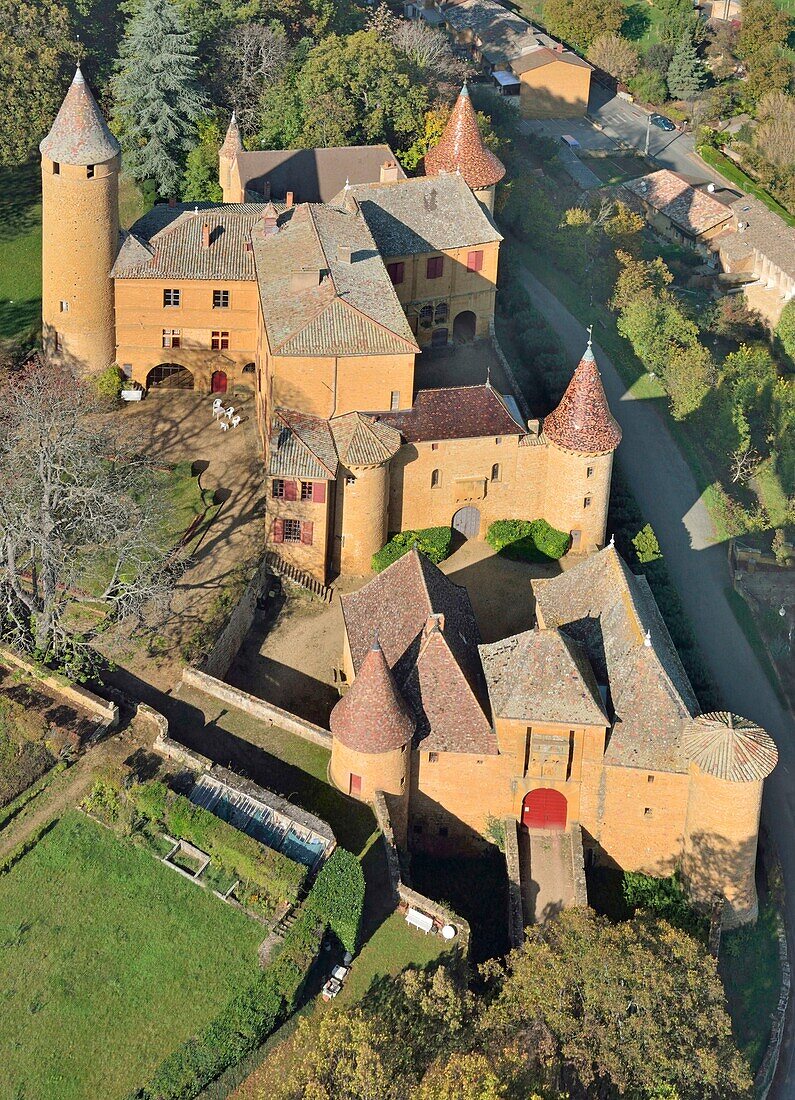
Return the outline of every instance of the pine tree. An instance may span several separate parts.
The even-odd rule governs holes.
[[[115,113],[127,171],[138,181],[153,180],[161,196],[170,197],[178,192],[182,178],[186,154],[195,142],[196,124],[204,109],[204,99],[196,83],[197,57],[194,39],[177,7],[169,0],[143,0],[128,26],[120,48],[120,57],[114,79]]]
[[[693,100],[706,83],[706,75],[704,67],[689,36],[685,34],[680,40],[675,50],[667,72],[667,80],[669,91],[672,97],[688,101]]]

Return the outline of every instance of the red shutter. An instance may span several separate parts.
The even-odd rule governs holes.
[[[433,279],[441,277],[443,273],[443,262],[444,258],[440,256],[428,258],[426,267],[427,279]]]
[[[297,483],[293,480],[285,480],[284,485],[284,501],[297,501]]]
[[[322,481],[316,481],[312,483],[312,499],[314,503],[325,503],[326,497],[326,484]]]
[[[302,521],[301,526],[301,540],[302,544],[311,546],[313,542],[313,521]]]
[[[276,518],[273,523],[272,532],[272,541],[275,543],[283,543],[284,539],[284,521],[280,518]]]
[[[481,271],[483,266],[483,252],[480,250],[468,252],[467,263],[467,270],[474,272]]]

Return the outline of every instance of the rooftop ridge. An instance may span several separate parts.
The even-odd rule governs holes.
[[[329,466],[317,452],[303,437],[300,432],[289,421],[283,413],[289,410],[283,410],[277,407],[274,411],[275,416],[284,423],[288,429],[298,440],[300,444],[318,463],[323,468],[329,472],[330,477],[335,477],[336,471],[331,470]]]

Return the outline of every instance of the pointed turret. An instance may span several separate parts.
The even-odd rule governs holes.
[[[334,707],[330,717],[330,727],[335,740],[354,752],[364,754],[380,754],[403,750],[413,737],[416,723],[408,706],[399,691],[377,638],[363,661],[353,685]]]
[[[429,177],[444,172],[451,174],[459,173],[473,191],[489,192],[505,175],[506,169],[500,160],[485,146],[479,130],[476,113],[466,84],[464,84],[439,142],[425,155],[425,172]]]
[[[611,414],[590,340],[558,407],[543,420],[543,432],[547,439],[561,448],[583,454],[606,454],[615,450],[622,437],[621,429]]]
[[[243,145],[235,113],[233,110],[224,141],[220,149],[220,155],[233,160],[237,155],[243,151]]]
[[[236,115],[233,111],[223,144],[219,150],[219,184],[222,190],[223,201],[228,203],[245,201],[245,194],[240,184],[239,175],[233,168],[236,159],[244,150]]]
[[[40,152],[52,162],[77,166],[100,164],[111,160],[120,153],[119,143],[110,131],[85,80],[78,63],[75,75],[49,133],[40,144]]]

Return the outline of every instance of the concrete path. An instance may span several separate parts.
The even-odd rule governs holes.
[[[791,959],[795,948],[795,843],[795,723],[780,703],[733,614],[725,594],[730,585],[726,546],[717,542],[712,523],[692,473],[671,436],[658,401],[633,399],[609,358],[598,345],[593,346],[614,416],[624,431],[617,458],[642,511],[655,530],[669,570],[681,596],[704,657],[718,685],[727,708],[760,722],[777,741],[780,763],[766,784],[762,820],[775,842],[783,869],[787,893],[786,920]],[[579,360],[588,338],[584,328],[532,274],[524,270],[523,281],[534,302],[559,334],[572,365]],[[773,1100],[795,1099],[795,1050],[791,1001],[779,1071],[770,1095]]]
[[[522,827],[519,831],[520,876],[524,924],[543,923],[559,914],[561,910],[574,905],[575,897],[569,833],[555,832],[529,831]]]

